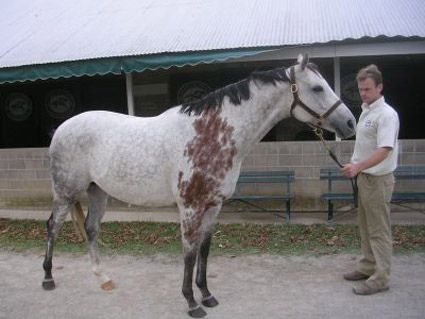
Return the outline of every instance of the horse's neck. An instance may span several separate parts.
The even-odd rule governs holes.
[[[280,83],[275,86],[271,85],[265,85],[258,87],[254,84],[251,85],[251,99],[242,102],[239,106],[227,105],[230,112],[237,112],[237,114],[231,116],[233,120],[231,122],[234,129],[234,134],[239,156],[245,156],[251,150],[252,146],[258,142],[281,120],[290,116],[290,108],[291,98],[289,90],[286,83]],[[282,106],[283,99],[284,102]]]

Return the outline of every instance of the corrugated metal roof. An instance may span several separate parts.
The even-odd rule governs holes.
[[[1,0],[0,5],[0,68],[39,64],[125,56],[133,56],[164,53],[247,48],[288,46],[377,37],[425,37],[425,0],[118,0]]]

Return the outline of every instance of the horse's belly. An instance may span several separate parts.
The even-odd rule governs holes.
[[[118,196],[112,196],[122,201],[136,205],[150,207],[157,207],[170,206],[175,204],[175,199],[170,196],[166,196],[159,194],[153,194],[142,193],[138,194],[118,194]]]
[[[149,180],[144,180],[137,183],[131,183],[120,181],[111,182],[111,180],[106,181],[104,180],[99,180],[95,182],[109,195],[119,200],[136,205],[147,206],[168,206],[175,203],[175,199],[169,186],[168,188],[166,183],[155,183],[155,181]]]
[[[171,205],[175,203],[175,199],[171,192],[163,187],[156,187],[152,185],[141,185],[138,187],[130,187],[127,185],[120,185],[120,183],[115,183],[114,185],[110,185],[105,187],[101,185],[99,186],[106,192],[111,196],[119,200],[136,205],[147,206],[167,206]]]

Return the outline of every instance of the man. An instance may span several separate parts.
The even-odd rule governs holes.
[[[362,102],[362,112],[358,121],[354,151],[351,159],[351,163],[344,165],[341,171],[344,176],[352,178],[357,176],[358,194],[358,219],[361,242],[362,257],[358,264],[357,269],[343,276],[346,280],[355,281],[366,280],[353,288],[354,294],[365,295],[373,294],[390,289],[388,285],[391,269],[392,247],[392,239],[390,217],[390,202],[394,186],[394,179],[393,172],[397,165],[399,120],[396,111],[386,103],[382,94],[383,87],[381,71],[374,65],[370,65],[358,71],[357,78],[358,87]]]

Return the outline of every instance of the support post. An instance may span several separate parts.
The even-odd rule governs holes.
[[[135,116],[134,105],[133,86],[133,81],[132,74],[130,73],[125,73],[126,83],[126,90],[127,102],[128,114],[131,115]]]

